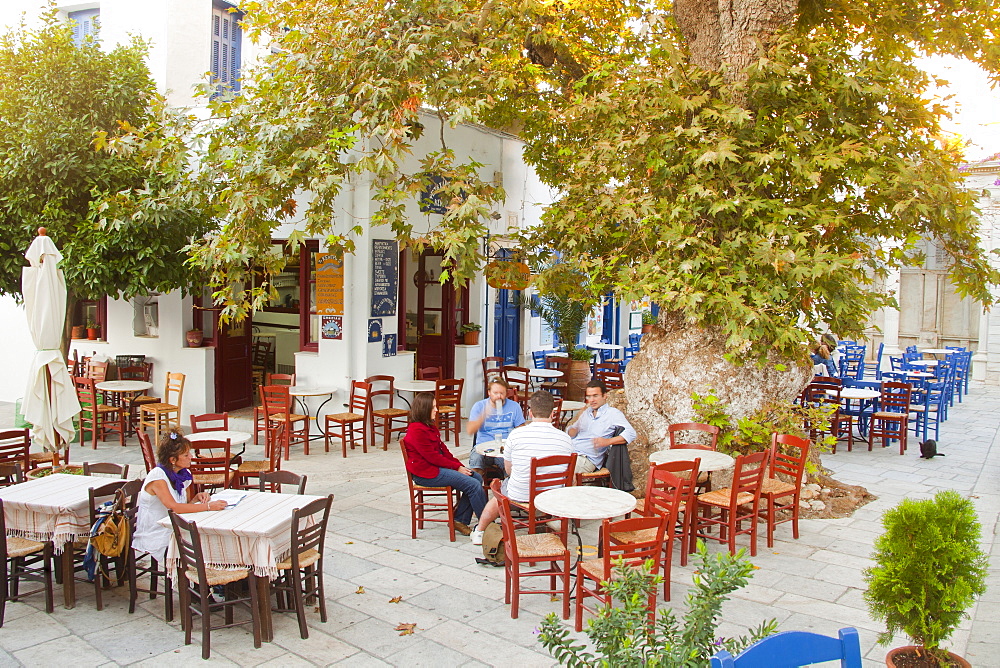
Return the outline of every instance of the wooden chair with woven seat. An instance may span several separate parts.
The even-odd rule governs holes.
[[[89,584],[94,587],[96,608],[98,611],[103,610],[103,589],[111,585],[110,570],[112,559],[99,554],[95,554],[98,563],[92,579],[86,571],[85,557],[90,541],[88,537],[76,539],[72,546],[73,552],[73,572],[68,574],[63,571],[62,578],[74,577],[76,581],[82,584]],[[97,521],[105,502],[114,500],[117,491],[124,487],[129,481],[118,479],[88,490],[89,527],[93,527]],[[123,580],[125,573],[125,559],[115,559],[117,574],[117,580]]]
[[[539,513],[535,507],[534,500],[538,494],[548,490],[572,485],[577,456],[575,452],[568,455],[555,455],[532,458],[529,481],[529,501],[525,502],[510,500],[510,505],[526,513],[525,519],[514,518],[514,529],[527,529],[529,534],[537,533],[540,527],[545,532],[551,528],[548,523],[558,518]],[[560,522],[559,534],[564,542],[567,538],[568,528],[568,520],[562,518]]]
[[[118,432],[120,444],[125,446],[125,409],[121,406],[115,406],[99,403],[94,380],[90,378],[76,377],[73,381],[81,407],[80,420],[81,444],[83,440],[83,432],[91,431],[92,448],[96,450],[98,438],[103,441],[107,431]]]
[[[116,477],[127,481],[128,477],[129,465],[123,465],[103,462],[99,463],[93,463],[85,462],[82,464],[83,470],[83,475],[89,476],[108,475]]]
[[[530,373],[530,369],[513,365],[506,365],[502,367],[502,376],[507,382],[511,390],[516,392],[514,400],[522,405],[522,411],[526,414],[526,403],[531,391],[530,387],[531,383]]]
[[[439,430],[443,430],[443,440],[447,441],[453,432],[455,448],[459,448],[459,438],[461,430],[461,403],[465,379],[437,379],[434,393],[437,410],[436,425]]]
[[[323,559],[327,524],[334,495],[330,495],[307,504],[303,507],[294,509],[292,515],[289,555],[277,564],[278,577],[270,586],[279,594],[286,594],[296,615],[302,640],[309,637],[305,613],[306,603],[315,599],[322,624],[327,621],[327,614],[323,575]],[[316,515],[320,516],[318,521],[305,521]],[[278,611],[286,610],[279,606]]]
[[[0,627],[3,626],[7,600],[16,601],[23,597],[40,592],[45,594],[45,611],[51,615],[54,610],[52,576],[53,570],[53,545],[51,541],[40,542],[20,537],[7,535],[4,515],[3,500],[0,498]],[[30,591],[20,592],[20,584],[22,580],[39,583],[41,587]]]
[[[265,384],[265,378],[270,366],[273,342],[269,340],[255,340],[251,346],[251,367],[252,381],[254,385],[260,386]]]
[[[202,658],[210,659],[210,631],[251,623],[254,648],[261,648],[261,634],[260,609],[257,599],[258,587],[253,569],[219,570],[207,568],[200,537],[195,521],[188,522],[173,511],[169,511],[177,548],[177,587],[179,591],[182,626],[185,632],[185,644],[190,646],[195,614],[200,615],[202,623]],[[249,597],[238,596],[235,588],[226,585],[249,578]],[[250,621],[233,622],[232,610],[237,607],[249,607]],[[211,588],[217,586],[225,586],[228,590],[224,601],[213,602],[210,596]],[[224,624],[216,625],[211,624],[211,613],[225,611]]]
[[[327,414],[325,418],[324,439],[325,451],[329,452],[330,439],[337,438],[342,441],[342,457],[347,458],[348,443],[351,450],[355,449],[356,438],[360,438],[363,453],[367,453],[369,426],[369,417],[371,384],[363,381],[352,381],[349,401],[346,412]]]
[[[136,434],[139,441],[145,467],[147,473],[157,466],[155,451],[148,434],[141,430],[137,429]]]
[[[383,451],[387,450],[392,433],[405,433],[408,427],[408,410],[401,408],[394,407],[395,392],[394,383],[394,377],[390,375],[375,375],[366,378],[365,382],[370,384],[371,390],[369,395],[371,404],[370,409],[372,437],[372,444],[375,448],[377,433],[381,430],[383,434]],[[381,397],[385,397],[388,402],[387,406],[375,407],[376,402],[381,402]]]
[[[489,392],[489,383],[493,378],[502,376],[502,368],[505,361],[503,357],[497,356],[483,357],[481,361],[484,383],[484,396],[488,396]]]
[[[294,485],[296,490],[293,494],[304,495],[307,481],[307,476],[293,473],[289,471],[279,470],[277,471],[261,473],[258,479],[260,492],[282,493],[282,485]]]
[[[28,429],[14,429],[0,431],[0,465],[7,464],[15,465],[23,473],[27,473],[32,467],[30,453],[30,433]]]
[[[685,423],[676,423],[669,425],[667,430],[670,449],[698,449],[716,451],[717,441],[720,430],[717,426],[701,423],[687,422]],[[696,440],[682,438],[681,433],[690,431],[700,432],[701,436]]]
[[[144,431],[146,427],[153,427],[152,441],[158,444],[164,434],[168,432],[171,426],[180,428],[182,399],[186,376],[182,373],[171,373],[167,372],[163,402],[147,403],[139,406],[139,425]]]
[[[681,491],[680,506],[674,536],[680,543],[680,565],[686,567],[695,508],[695,498],[697,494],[697,482],[701,459],[691,461],[669,462],[651,465],[647,478],[645,496],[637,500],[635,513],[641,516],[649,516],[658,512],[656,498],[650,496],[660,489],[660,493],[669,493],[671,489],[679,484]]]
[[[110,364],[109,360],[99,360],[89,359],[85,368],[85,377],[92,379],[95,383],[108,381],[108,375]]]
[[[458,494],[451,486],[429,487],[415,483],[405,465],[409,458],[405,439],[400,439],[400,448],[404,462],[404,472],[407,477],[411,511],[411,538],[416,540],[418,528],[423,530],[425,522],[447,523],[449,531],[449,542],[455,542],[454,510],[457,500]],[[428,517],[427,512],[445,513],[446,518]]]
[[[799,535],[798,526],[800,493],[809,451],[810,441],[793,435],[783,434],[772,434],[772,442],[769,459],[769,472],[762,484],[761,497],[766,503],[766,509],[762,511],[767,522],[767,547],[773,547],[773,534],[777,523],[791,521],[793,538],[798,539]],[[790,515],[783,519],[776,519],[776,511],[787,511]],[[781,475],[786,479],[779,479],[777,475]]]
[[[231,467],[232,463],[231,446],[229,441],[213,440],[201,440],[191,443],[192,457],[189,469],[192,475],[192,484],[197,485],[200,491],[226,489],[230,487],[236,474]]]
[[[907,447],[908,424],[910,408],[912,387],[909,383],[891,382],[882,382],[881,387],[881,394],[879,400],[879,409],[871,414],[868,431],[868,450],[872,450],[874,439],[881,438],[883,447],[887,447],[888,441],[899,440],[899,454],[903,455]]]
[[[619,389],[623,386],[619,363],[609,362],[600,362],[593,365],[593,378],[604,382],[607,389]],[[610,383],[617,384],[617,387],[613,387]]]
[[[284,450],[284,459],[289,460],[291,445],[299,443],[303,444],[304,454],[309,455],[309,416],[295,413],[293,411],[292,399],[288,386],[278,385],[269,386],[265,385],[259,388],[261,405],[264,409],[267,420],[267,429],[276,429],[283,424],[283,437],[280,442]],[[270,441],[265,438],[265,446]]]
[[[227,411],[220,413],[208,413],[196,415],[193,414],[189,416],[191,428],[191,433],[195,433],[211,431],[225,431],[229,430],[229,415]]]
[[[284,425],[280,425],[277,429],[270,430],[265,434],[272,442],[266,444],[264,450],[269,458],[262,460],[245,460],[239,462],[233,474],[233,481],[231,487],[239,489],[256,489],[259,485],[253,482],[253,478],[259,478],[263,475],[280,471],[281,463],[282,444]]]
[[[433,366],[431,367],[423,367],[418,369],[416,378],[419,380],[438,380],[443,378],[443,369],[439,366]]]
[[[0,462],[0,488],[7,487],[21,483],[25,480],[20,463],[16,462]]]
[[[174,612],[173,597],[173,584],[165,565],[158,562],[150,553],[139,551],[133,547],[131,533],[135,531],[138,506],[134,505],[126,510],[126,515],[129,520],[130,534],[126,554],[126,562],[125,566],[129,589],[129,614],[134,614],[139,593],[147,593],[150,600],[154,600],[157,596],[162,596],[164,600],[164,612],[166,622],[173,621]],[[145,587],[139,586],[139,578],[148,576],[149,584]],[[163,590],[159,590],[159,581],[162,577],[163,583]],[[142,480],[137,480],[141,488]],[[143,562],[144,558],[149,561]]]
[[[726,543],[731,554],[736,554],[736,537],[741,534],[750,534],[751,557],[757,554],[757,531],[760,495],[770,449],[761,452],[737,456],[731,487],[700,494],[696,497],[696,508],[694,513],[689,551],[694,552],[696,539],[700,538]],[[715,536],[710,533],[711,527],[718,527],[719,535]],[[750,525],[746,528],[740,528],[744,522]]]
[[[255,445],[259,445],[259,435],[266,430],[266,419],[265,410],[263,405],[254,406],[253,417],[254,415],[254,427],[253,432]],[[266,375],[264,385],[269,386],[282,385],[295,386],[295,374],[288,374],[268,373]]]
[[[596,610],[585,607],[586,598],[597,598],[604,606],[611,605],[611,596],[601,584],[614,578],[615,561],[622,559],[627,568],[640,569],[648,560],[652,561],[651,575],[656,575],[660,572],[663,556],[663,544],[667,518],[659,515],[647,517],[636,517],[615,521],[603,520],[599,541],[600,557],[581,561],[577,564],[575,630],[579,632],[583,627],[584,609],[596,614]],[[651,588],[647,604],[650,611],[648,620],[651,625],[655,622],[656,601],[657,593],[655,588]],[[612,542],[611,535],[633,537],[632,541]]]
[[[552,370],[562,371],[563,376],[545,381],[540,384],[540,388],[549,392],[555,395],[562,396],[568,386],[568,379],[570,375],[570,370],[571,364],[568,357],[548,355],[545,360],[545,367]]]
[[[665,519],[662,529],[651,527],[638,531],[615,531],[608,538],[611,545],[619,545],[640,542],[656,538],[657,531],[662,530],[662,560],[663,596],[665,601],[670,601],[670,574],[672,562],[673,547],[679,528],[681,537],[687,536],[678,520],[685,501],[693,491],[690,474],[694,471],[687,469],[688,478],[682,478],[663,468],[651,467],[643,509],[637,512],[637,516],[646,518],[659,516]]]
[[[570,595],[571,555],[564,539],[553,533],[536,533],[517,535],[515,528],[510,499],[502,493],[502,482],[497,478],[490,486],[498,502],[504,543],[505,571],[505,602],[511,605],[511,618],[516,619],[519,613],[519,599],[521,594],[547,594],[551,596],[562,595],[562,619],[568,619],[570,610]],[[550,580],[550,589],[521,591],[521,579],[547,576]],[[534,567],[538,563],[548,563],[547,567],[531,570],[522,570],[522,566]],[[562,578],[561,588],[556,587],[557,578]]]
[[[575,484],[579,486],[582,485],[590,485],[606,487],[611,487],[611,475],[609,469],[603,465],[591,472],[579,473],[575,473]]]
[[[806,425],[811,437],[815,439],[828,433],[834,437],[831,453],[836,454],[838,440],[846,439],[849,453],[853,448],[854,415],[841,411],[841,402],[840,393],[842,385],[829,383],[811,382],[802,392],[800,401],[803,406],[829,409],[830,413],[827,419],[829,426],[829,430],[822,430],[813,425]]]

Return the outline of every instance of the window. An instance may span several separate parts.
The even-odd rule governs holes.
[[[97,300],[78,300],[74,305],[72,311],[71,325],[74,327],[95,328],[98,330],[98,339],[105,339],[107,335],[106,329],[107,315],[107,301],[105,296]]]
[[[239,78],[241,59],[241,29],[238,23],[243,14],[236,12],[230,12],[231,5],[217,1],[213,7],[212,24],[212,41],[211,64],[212,83],[216,86],[217,95],[227,91],[239,92]]]
[[[307,240],[301,248],[300,274],[299,283],[301,287],[300,322],[300,348],[304,351],[318,351],[319,329],[320,318],[317,313],[316,296],[316,256],[319,251],[318,240]]]
[[[77,46],[81,46],[88,37],[97,33],[98,29],[100,9],[94,8],[67,13],[73,28],[73,36],[74,42]]]

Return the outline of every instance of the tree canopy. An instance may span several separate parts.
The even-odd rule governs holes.
[[[951,277],[959,290],[989,305],[1000,276],[980,247],[974,197],[962,189],[960,149],[939,138],[943,108],[928,99],[929,78],[915,63],[921,53],[951,53],[974,61],[998,75],[1000,15],[988,0],[839,2],[772,0],[646,2],[641,0],[423,0],[403,3],[378,0],[249,0],[241,3],[248,35],[274,44],[261,69],[246,77],[241,97],[212,101],[213,123],[191,132],[205,148],[191,178],[185,206],[203,206],[226,221],[221,231],[195,246],[195,261],[210,270],[231,313],[240,313],[253,295],[236,289],[252,259],[266,257],[271,230],[295,212],[297,193],[310,190],[302,234],[324,234],[333,252],[351,252],[359,225],[333,216],[332,200],[354,174],[371,174],[378,207],[371,222],[389,224],[406,246],[440,248],[455,262],[450,276],[466,280],[478,271],[485,216],[504,193],[453,154],[444,129],[460,123],[479,123],[517,133],[525,142],[524,157],[559,195],[520,240],[524,257],[544,263],[554,254],[587,277],[584,298],[612,291],[623,297],[651,296],[671,318],[722,332],[731,350],[800,355],[801,342],[826,326],[845,336],[859,334],[873,310],[893,302],[878,286],[891,267],[920,263],[920,240],[934,237],[952,259]],[[448,210],[431,234],[415,237],[403,205],[427,186],[431,175],[441,176]],[[422,131],[440,133],[440,149],[421,156],[418,171],[400,167]],[[582,290],[542,271],[538,286],[562,292]],[[421,112],[438,116],[442,128],[424,128]]]
[[[163,108],[144,61],[147,49],[139,40],[106,52],[94,38],[75,45],[71,27],[50,12],[37,29],[23,25],[0,37],[0,229],[0,294],[20,294],[20,268],[26,264],[23,254],[40,227],[46,227],[48,235],[59,245],[65,258],[62,265],[72,298],[96,298],[107,294],[126,297],[187,286],[193,273],[182,252],[193,236],[205,233],[211,224],[199,208],[178,208],[176,199],[149,205],[140,217],[131,206],[137,192],[153,201],[178,185],[155,166],[100,150],[101,134],[128,132],[145,127]]]

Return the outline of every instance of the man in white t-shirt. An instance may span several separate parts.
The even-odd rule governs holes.
[[[545,391],[539,391],[532,394],[528,401],[530,422],[511,431],[508,437],[504,453],[505,470],[508,476],[503,485],[503,493],[514,501],[529,502],[530,490],[531,461],[535,458],[557,455],[569,455],[575,452],[570,437],[553,426],[552,419],[555,403],[551,394]],[[482,544],[483,533],[486,527],[499,516],[499,502],[494,498],[488,502],[480,516],[478,525],[470,536],[473,544]]]

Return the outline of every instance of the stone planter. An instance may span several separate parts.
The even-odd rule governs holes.
[[[589,362],[585,360],[570,360],[568,376],[566,379],[567,384],[566,393],[566,399],[574,401],[583,401],[586,387],[592,376]]]

